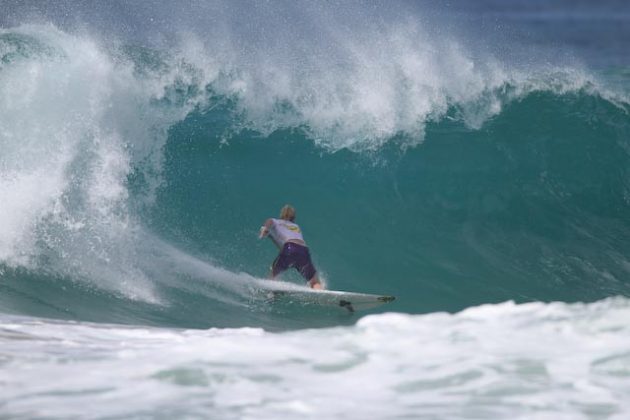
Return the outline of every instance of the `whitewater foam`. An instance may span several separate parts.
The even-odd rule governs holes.
[[[185,103],[170,108],[161,103],[172,83],[187,83],[171,73],[137,79],[131,62],[117,61],[95,40],[62,32],[51,26],[27,25],[0,33],[4,64],[0,77],[2,127],[1,138],[3,149],[0,178],[3,205],[0,209],[3,222],[0,238],[0,257],[6,265],[33,267],[44,264],[46,269],[96,284],[100,287],[118,289],[127,295],[152,300],[151,283],[134,262],[135,236],[139,228],[129,202],[128,179],[132,174],[145,173],[149,187],[142,192],[150,198],[160,183],[161,149],[167,138],[167,129],[195,106],[195,97],[187,97]]]
[[[509,303],[471,308],[454,315],[441,313],[419,316],[392,313],[365,317],[354,326],[276,334],[257,329],[178,330],[60,322],[1,316],[0,334],[3,344],[3,382],[7,385],[1,399],[4,413],[13,416],[46,416],[57,418],[81,415],[87,405],[95,417],[148,415],[197,416],[276,418],[366,418],[418,417],[455,418],[485,417],[542,418],[625,418],[630,411],[626,397],[628,390],[628,299],[616,298],[591,304],[535,303],[520,305]]]

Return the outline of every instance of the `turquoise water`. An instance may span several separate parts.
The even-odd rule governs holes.
[[[55,3],[6,2],[0,22],[0,339],[8,350],[0,355],[0,386],[8,385],[0,398],[0,417],[80,417],[83,405],[118,395],[123,403],[116,409],[99,406],[96,417],[218,416],[222,418],[336,418],[358,406],[380,418],[392,418],[378,406],[393,404],[396,416],[451,418],[503,417],[514,414],[544,418],[622,418],[626,414],[627,341],[624,324],[630,290],[630,64],[626,55],[629,10],[620,2],[573,6],[571,2],[452,2],[433,6],[420,2],[377,3],[191,2],[177,7],[158,2],[97,4],[64,1]],[[317,269],[330,289],[396,295],[396,302],[356,315],[299,306],[278,307],[256,296],[252,279],[265,277],[277,251],[270,241],[256,239],[260,224],[287,203],[294,205]],[[353,382],[371,383],[382,374],[387,380],[366,390],[370,405],[348,389]],[[66,376],[67,382],[42,384],[31,367],[51,378]],[[141,405],[131,391],[136,386],[147,391]],[[96,376],[83,375],[65,365],[68,360]],[[31,361],[26,356],[29,340],[38,347]],[[347,405],[326,410],[341,395]],[[287,273],[285,281],[302,282],[297,273]],[[195,401],[185,407],[167,395]],[[316,399],[301,398],[299,389],[308,389]],[[169,354],[162,362],[152,358],[153,352]],[[303,349],[323,349],[307,359]],[[575,353],[566,361],[558,352]]]

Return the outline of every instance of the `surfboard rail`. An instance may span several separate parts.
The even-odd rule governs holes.
[[[371,309],[392,302],[396,299],[393,295],[382,295],[343,291],[338,290],[316,289],[312,289],[308,287],[282,281],[272,280],[257,280],[256,287],[267,294],[267,297],[272,301],[293,302],[305,305],[318,305],[328,307],[340,307],[345,309],[351,313],[361,310]]]

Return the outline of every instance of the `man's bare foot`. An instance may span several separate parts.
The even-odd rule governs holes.
[[[325,289],[317,276],[316,274],[308,283],[311,288],[313,289],[320,290]]]

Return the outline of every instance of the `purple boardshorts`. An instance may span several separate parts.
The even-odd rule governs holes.
[[[308,281],[316,274],[316,270],[311,261],[310,253],[308,247],[298,244],[290,242],[286,242],[279,254],[274,261],[272,265],[272,274],[274,277],[284,271],[291,267],[297,269],[304,278]]]

